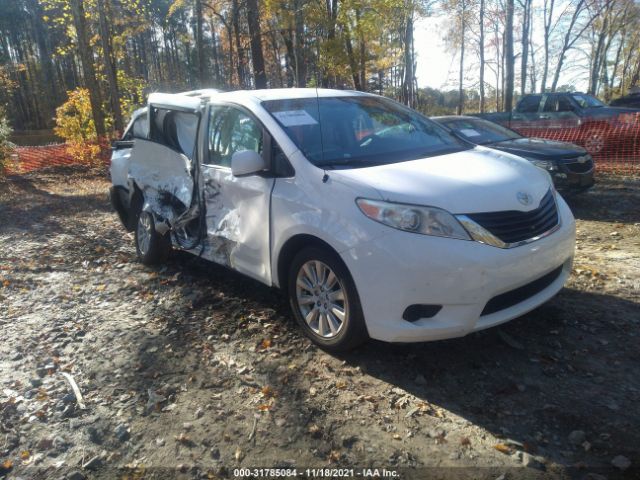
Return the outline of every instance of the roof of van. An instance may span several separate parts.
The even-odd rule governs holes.
[[[297,98],[333,97],[344,96],[363,96],[368,95],[363,92],[351,90],[343,90],[319,88],[281,88],[277,89],[273,89],[251,90],[236,92],[233,93],[245,93],[253,96],[261,100],[273,100]]]
[[[301,98],[361,96],[372,96],[372,94],[353,90],[344,90],[317,88],[281,88],[277,89],[245,90],[238,90],[225,92],[215,89],[205,89],[175,93],[154,92],[149,95],[148,103],[171,108],[194,110],[203,102],[214,99],[221,99],[241,103],[259,103],[263,101],[293,99]],[[143,108],[135,113],[142,113]]]

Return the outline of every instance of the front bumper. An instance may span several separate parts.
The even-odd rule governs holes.
[[[502,323],[522,315],[550,299],[562,288],[571,271],[575,241],[575,221],[564,200],[558,197],[558,208],[562,227],[546,238],[513,249],[501,249],[476,242],[419,235],[390,229],[388,234],[341,253],[342,257],[353,276],[359,295],[369,335],[373,338],[391,342],[417,342],[457,337]],[[489,301],[495,297],[531,283],[557,269],[561,271],[545,288],[517,303],[492,313],[482,314]],[[411,322],[402,318],[405,309],[414,304],[442,305],[436,316]]]
[[[572,170],[573,166],[560,163],[558,167],[560,169],[550,172],[555,186],[559,188],[576,189],[585,189],[595,185],[594,173],[595,175],[595,168],[592,162],[589,170],[578,172]]]

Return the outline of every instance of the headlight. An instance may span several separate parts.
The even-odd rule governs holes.
[[[438,208],[385,202],[360,198],[356,200],[357,205],[366,216],[378,222],[400,230],[421,234],[467,240],[471,240],[469,235],[455,217],[446,211]]]
[[[556,168],[555,163],[552,161],[542,160],[524,157],[528,160],[534,165],[545,170],[555,170]]]

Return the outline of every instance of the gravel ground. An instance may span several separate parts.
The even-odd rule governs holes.
[[[638,329],[640,321],[640,179],[604,176],[594,190],[567,198],[578,219],[578,247],[574,271],[566,288],[548,304],[506,325],[453,340],[413,345],[390,345],[374,342],[340,358],[320,351],[300,334],[280,293],[224,269],[185,254],[174,253],[165,266],[153,269],[136,262],[132,236],[123,231],[106,198],[108,180],[99,173],[76,168],[65,168],[0,180],[0,422],[0,478],[232,478],[236,467],[312,467],[393,469],[405,478],[569,478],[599,480],[640,476],[640,363]],[[75,397],[70,379],[76,383],[84,403]]]

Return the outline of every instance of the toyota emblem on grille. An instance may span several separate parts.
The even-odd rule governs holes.
[[[526,206],[531,204],[533,200],[532,196],[530,194],[520,191],[522,192],[518,192],[516,196],[518,201],[522,204]]]

